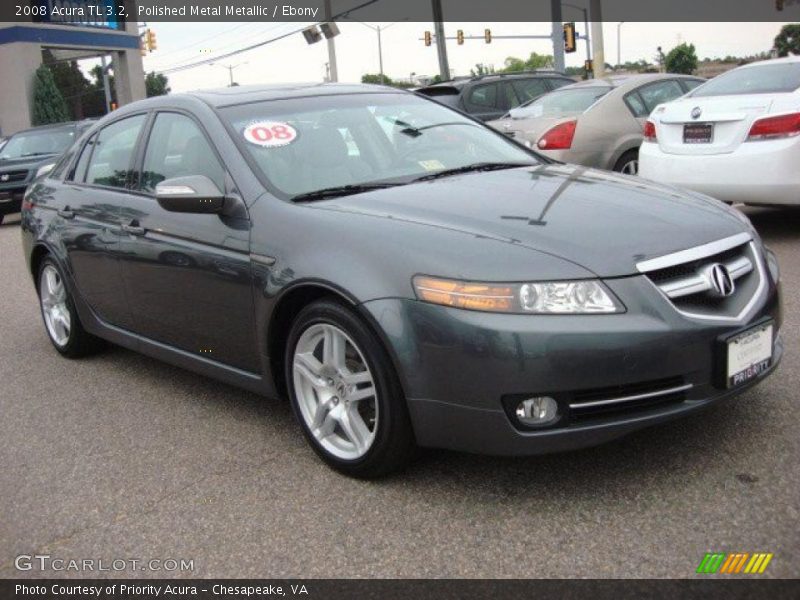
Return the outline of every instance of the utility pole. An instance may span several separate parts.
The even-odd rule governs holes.
[[[626,22],[619,22],[617,25],[617,68],[620,68],[622,64],[621,61],[621,27]]]
[[[327,38],[327,45],[329,61],[329,81],[334,82],[338,82],[338,71],[337,66],[335,44],[334,37]],[[331,0],[325,0],[325,6],[324,4],[326,22],[330,22],[332,17]]]
[[[445,31],[444,32],[443,14],[441,4],[441,0],[432,0],[432,6],[435,29],[436,40],[439,63],[440,76],[442,80],[450,80],[450,72],[447,55]]]
[[[556,71],[563,72],[565,68],[564,32],[562,19],[561,0],[551,0],[552,41],[553,45],[554,67]]]
[[[108,73],[109,67],[106,61],[106,56],[101,54],[101,60],[102,80],[104,92],[106,109],[106,114],[111,113],[111,108],[112,100]]]
[[[601,0],[591,0],[590,5],[590,16],[592,24],[592,35],[591,35],[593,50],[593,58],[594,74],[595,78],[602,78],[605,73],[605,63],[603,33],[602,26],[603,26],[601,6]]]
[[[235,82],[234,81],[233,72],[235,68],[249,63],[245,62],[236,64],[226,65],[212,62],[208,64],[211,66],[218,66],[227,70],[228,70],[229,74],[230,87],[233,87]]]

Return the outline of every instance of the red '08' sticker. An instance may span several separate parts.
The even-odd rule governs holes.
[[[298,133],[291,125],[281,122],[264,121],[250,124],[245,128],[243,135],[247,142],[267,148],[285,146],[292,143],[297,139]]]

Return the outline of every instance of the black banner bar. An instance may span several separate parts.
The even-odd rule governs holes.
[[[325,20],[324,0],[119,0],[115,3],[98,0],[3,0],[0,4],[0,21],[23,23],[33,19],[51,22],[94,22],[101,16],[115,22],[129,20],[148,21],[207,22],[230,21],[276,21],[317,22]],[[601,0],[603,21],[690,22],[767,22],[800,21],[800,0]],[[547,22],[551,20],[551,0],[442,0],[443,19],[449,22]],[[432,22],[433,16],[431,0],[330,0],[335,20],[350,18],[362,21],[382,22],[393,21]],[[590,10],[590,0],[575,0],[569,4]],[[118,14],[106,14],[109,10]]]

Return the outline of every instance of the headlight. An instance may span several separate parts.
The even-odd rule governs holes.
[[[55,164],[51,163],[52,164],[47,164],[42,166],[36,171],[35,178],[39,178],[39,177],[48,173],[54,168]]]
[[[491,312],[541,314],[607,314],[624,312],[624,307],[601,282],[593,280],[501,284],[491,283],[465,282],[417,275],[413,280],[415,291],[419,299],[428,302],[452,307]]]

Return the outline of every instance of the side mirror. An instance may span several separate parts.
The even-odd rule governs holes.
[[[222,212],[225,202],[225,196],[209,178],[203,175],[190,176],[167,179],[157,184],[155,193],[157,201],[162,208],[171,212],[206,214],[212,214]]]

